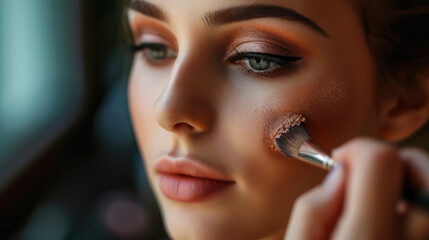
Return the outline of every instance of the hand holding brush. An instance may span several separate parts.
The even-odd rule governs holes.
[[[300,123],[290,127],[287,132],[282,133],[279,137],[275,139],[275,143],[280,152],[286,156],[289,157],[302,160],[311,164],[327,170],[331,170],[335,166],[335,162],[329,155],[326,150],[323,149],[313,142],[306,129],[304,123]],[[429,212],[429,194],[425,192],[420,192],[411,185],[409,179],[405,179],[404,182],[403,197],[411,203],[424,210]]]
[[[286,239],[326,239],[330,236],[336,239],[395,239],[400,235],[406,236],[404,227],[391,227],[398,223],[397,219],[402,218],[411,221],[409,217],[399,216],[414,211],[429,212],[429,194],[425,191],[429,190],[429,159],[423,152],[412,149],[397,149],[380,141],[369,139],[359,139],[350,141],[334,151],[332,156],[312,141],[303,123],[299,122],[286,129],[275,138],[275,143],[279,151],[286,156],[304,161],[330,171],[323,185],[315,188],[298,199],[294,208],[288,229]],[[357,238],[351,236],[363,236]],[[400,223],[405,224],[406,220]]]

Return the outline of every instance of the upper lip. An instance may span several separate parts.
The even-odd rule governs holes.
[[[232,181],[232,180],[210,168],[200,163],[196,160],[193,160],[187,157],[173,157],[169,155],[164,155],[158,160],[155,166],[155,170],[159,173],[169,174],[186,175],[193,177],[203,178],[224,181]]]

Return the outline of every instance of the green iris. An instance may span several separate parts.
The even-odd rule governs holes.
[[[155,60],[162,60],[167,58],[168,54],[168,50],[166,46],[160,45],[156,45],[158,46],[153,46],[149,49],[149,53],[150,57],[154,59]]]
[[[270,61],[264,58],[260,58],[254,57],[248,59],[250,67],[258,71],[262,71],[266,70],[270,68]]]

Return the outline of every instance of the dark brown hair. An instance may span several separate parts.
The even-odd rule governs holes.
[[[402,86],[413,84],[414,75],[429,67],[429,0],[351,0],[357,9],[362,21],[362,25],[365,31],[369,48],[373,55],[376,61],[378,71],[384,83],[386,83],[385,78],[393,79],[393,84]],[[407,77],[400,77],[397,75],[405,73]]]

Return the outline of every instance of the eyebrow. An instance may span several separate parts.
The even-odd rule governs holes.
[[[328,39],[330,36],[315,22],[292,9],[273,5],[255,4],[251,5],[230,7],[206,13],[203,17],[203,22],[206,26],[211,27],[236,22],[260,18],[267,18],[271,17],[294,21],[301,23]],[[145,15],[153,17],[162,21],[168,21],[167,16],[161,8],[153,4],[143,0],[136,0],[129,3],[129,8],[137,11]]]
[[[133,0],[129,3],[128,8],[131,9],[136,10],[142,14],[155,18],[162,21],[168,21],[167,16],[163,10],[157,6],[153,4],[146,1],[140,0]]]

